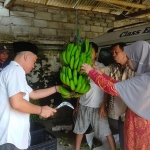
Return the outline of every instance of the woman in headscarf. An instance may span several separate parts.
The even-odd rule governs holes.
[[[82,68],[82,71],[87,73],[94,82],[106,92],[112,95],[120,97],[128,107],[126,114],[124,128],[125,150],[150,150],[150,44],[145,41],[138,41],[128,46],[124,46],[124,51],[126,54],[128,58],[127,62],[126,62],[132,70],[136,71],[136,75],[132,78],[121,82],[118,82],[114,80],[105,74],[101,73],[103,72],[98,72],[91,67],[91,66],[87,64],[83,64],[81,70]]]

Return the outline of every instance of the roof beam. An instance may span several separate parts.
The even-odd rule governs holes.
[[[4,7],[7,8],[11,8],[13,4],[16,0],[5,0],[4,3]]]
[[[111,11],[116,9],[112,7],[102,7],[92,6],[88,6],[80,5],[79,4],[78,9],[82,10],[83,6],[84,7],[88,10],[92,10],[92,11],[96,10],[100,9],[99,10],[103,9],[106,10],[110,10]],[[130,11],[128,9],[124,8],[117,8],[117,10],[124,11]]]
[[[113,3],[114,4],[126,6],[131,7],[145,9],[150,9],[150,6],[141,4],[133,3],[124,1],[112,0],[95,0],[98,1],[108,3]]]
[[[134,13],[126,15],[128,16],[126,17],[122,15],[115,18],[117,19],[114,21],[119,21],[123,20],[128,19],[131,17],[131,18],[135,18],[146,15],[150,14],[150,9],[146,9],[148,10],[142,10],[139,12]]]

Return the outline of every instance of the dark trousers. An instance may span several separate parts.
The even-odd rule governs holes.
[[[121,118],[120,116],[118,121],[119,133],[119,138],[120,146],[121,150],[124,150],[124,123],[121,119]]]
[[[19,149],[12,144],[8,143],[1,145],[0,146],[0,150],[21,150]],[[24,148],[24,150],[25,150],[25,149]]]

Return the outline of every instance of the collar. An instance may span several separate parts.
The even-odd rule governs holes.
[[[21,67],[24,72],[25,72],[23,68],[20,64],[15,61],[11,61],[10,64],[10,65],[14,66],[18,66]]]
[[[11,61],[10,64],[10,65],[14,65],[22,67],[21,66],[21,65],[15,61]]]

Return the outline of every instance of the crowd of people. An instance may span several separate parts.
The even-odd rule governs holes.
[[[105,66],[95,60],[98,55],[98,47],[95,43],[91,42],[92,48],[92,66],[87,64],[83,64],[80,71],[87,73],[90,79],[90,83],[91,89],[77,100],[77,105],[73,112],[77,117],[73,132],[76,134],[76,146],[75,150],[80,150],[82,139],[90,124],[96,138],[100,139],[105,136],[107,139],[111,150],[115,150],[116,148],[115,141],[110,128],[113,127],[119,130],[119,137],[121,150],[150,150],[150,71],[150,44],[145,41],[138,41],[128,45],[121,43],[116,43],[111,46],[111,53],[115,61],[115,63]],[[29,129],[30,125],[29,120],[29,114],[36,114],[44,118],[47,118],[54,115],[57,111],[55,109],[48,106],[38,106],[30,103],[28,99],[38,99],[46,97],[59,91],[59,86],[56,86],[44,89],[34,90],[28,85],[26,78],[26,74],[30,73],[33,68],[38,56],[38,48],[36,45],[29,42],[14,42],[13,47],[14,61],[8,61],[9,53],[9,49],[4,45],[0,45],[0,150],[26,150],[30,144],[30,138]]]
[[[116,108],[116,112],[120,112],[120,114],[125,112],[124,127],[124,149],[127,150],[150,150],[150,95],[150,91],[149,93],[150,87],[150,45],[148,42],[144,41],[138,41],[136,42],[135,42],[130,45],[124,47],[124,54],[125,54],[127,58],[126,63],[129,67],[131,70],[135,71],[135,76],[129,79],[122,81],[119,82],[118,80],[114,79],[101,71],[101,70],[97,68],[93,69],[94,68],[87,64],[82,64],[82,71],[87,73],[90,78],[102,89],[107,93],[116,97],[119,97],[115,101],[115,103],[121,103],[115,105],[120,107]],[[122,107],[119,106],[124,106]]]

